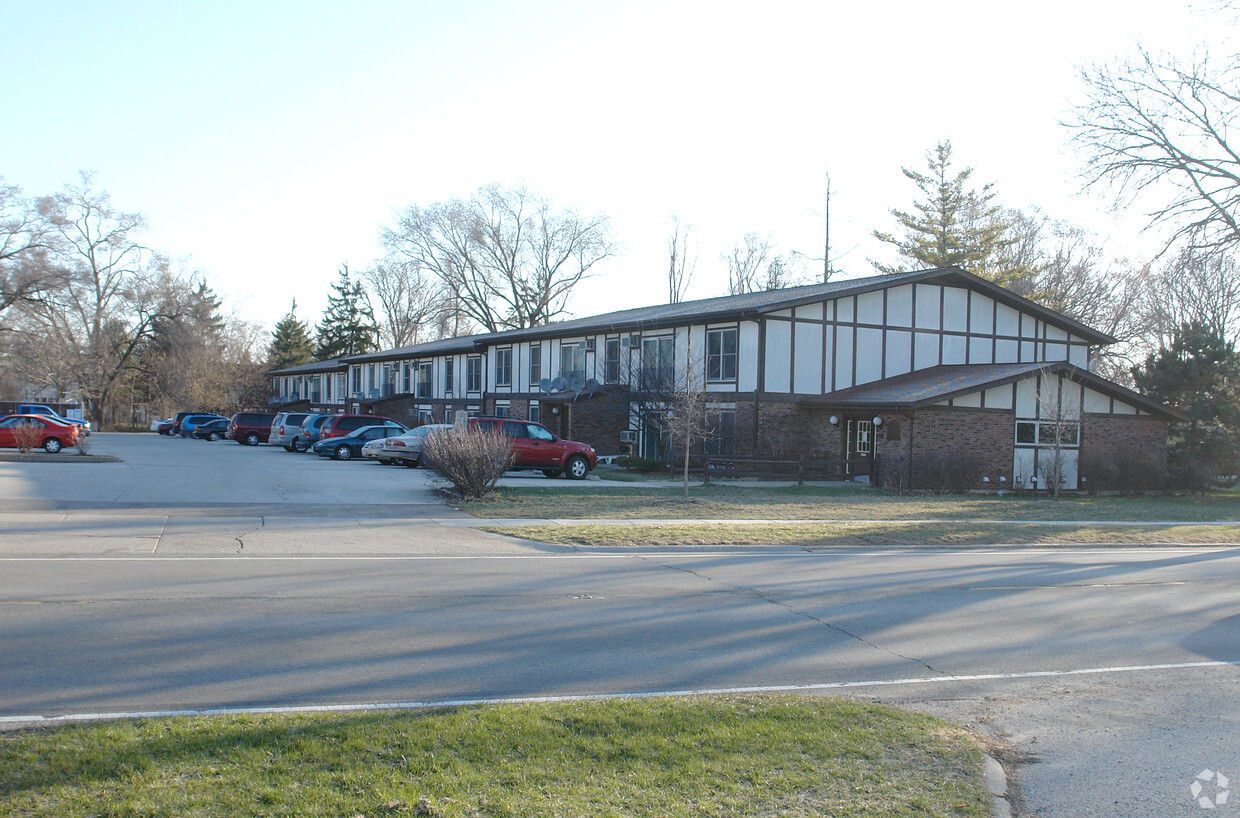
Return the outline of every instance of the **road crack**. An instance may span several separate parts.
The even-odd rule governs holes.
[[[919,658],[902,654],[839,626],[827,620],[802,610],[751,587],[739,585],[714,578],[693,569],[661,562],[645,557],[639,558],[673,570],[689,574],[710,583],[729,588],[780,608],[798,617],[808,620],[878,651],[883,652],[902,660],[918,664],[937,676],[956,677],[952,673],[938,668]]]
[[[245,547],[244,537],[263,529],[265,526],[265,516],[260,516],[258,526],[250,530],[236,536],[234,539],[238,544],[238,546],[235,553],[241,554]]]

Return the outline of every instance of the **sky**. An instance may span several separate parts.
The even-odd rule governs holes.
[[[845,278],[873,274],[871,260],[896,260],[871,234],[894,227],[891,208],[909,209],[918,192],[900,168],[924,169],[927,150],[950,138],[957,168],[972,167],[977,185],[993,181],[997,204],[1041,210],[1094,231],[1114,256],[1148,257],[1162,245],[1137,212],[1112,212],[1104,192],[1082,192],[1080,158],[1063,123],[1084,99],[1081,67],[1131,57],[1138,47],[1184,56],[1227,33],[1214,3],[1077,0],[1023,4],[984,2],[720,2],[547,0],[423,2],[419,0],[131,2],[0,0],[7,36],[0,58],[8,117],[0,136],[0,177],[31,195],[51,194],[86,170],[123,210],[144,212],[150,225],[142,241],[200,274],[241,318],[271,327],[297,298],[299,318],[317,323],[341,263],[360,270],[382,254],[378,234],[404,207],[464,197],[486,184],[525,185],[559,205],[608,216],[621,250],[577,288],[569,308],[578,316],[665,302],[667,250],[672,214],[689,224],[696,267],[688,297],[723,295],[728,276],[720,255],[749,231],[769,237],[776,251],[808,257],[808,274],[821,270],[825,178],[830,174],[832,262]]]

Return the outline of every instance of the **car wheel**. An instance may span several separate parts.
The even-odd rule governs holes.
[[[43,447],[48,454],[55,454],[61,450],[62,446],[61,442],[56,438],[48,438],[43,443]]]
[[[260,441],[259,435],[257,433],[251,432],[244,439],[244,445],[255,446],[259,445]]]
[[[551,478],[557,478],[563,475],[563,473],[561,470],[551,469],[543,469],[542,472],[546,477]]]
[[[419,464],[418,460],[410,459],[404,459],[403,464],[408,468],[418,468]]]
[[[217,432],[211,432],[208,436],[209,441],[218,441],[222,436]]]
[[[580,480],[584,479],[587,475],[589,471],[589,467],[587,459],[580,455],[574,455],[567,461],[565,473],[569,477],[573,479]]]
[[[346,445],[340,445],[335,450],[335,459],[343,461],[346,461],[351,459],[353,455],[351,448]]]
[[[295,438],[292,444],[292,451],[299,453],[305,452],[308,447],[308,443],[299,438]]]

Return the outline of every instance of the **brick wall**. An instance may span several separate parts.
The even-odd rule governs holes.
[[[1086,414],[1082,420],[1081,441],[1081,458],[1093,456],[1114,457],[1118,455],[1136,456],[1150,460],[1155,467],[1163,470],[1167,464],[1168,421],[1148,416]]]
[[[1014,412],[974,411],[943,407],[928,407],[913,412],[912,433],[913,488],[927,488],[927,481],[923,466],[927,458],[939,455],[963,455],[977,458],[980,462],[982,476],[990,478],[988,484],[979,480],[974,488],[1000,488],[999,476],[1006,477],[1009,485],[1012,478],[1014,455],[1015,418]]]
[[[563,434],[567,438],[593,446],[599,455],[613,455],[623,453],[624,449],[620,440],[620,432],[629,428],[629,397],[626,391],[609,389],[576,402],[559,405],[563,413],[566,409],[568,420]],[[556,404],[547,404],[542,408],[543,423],[558,432],[558,427],[549,423],[550,407]]]

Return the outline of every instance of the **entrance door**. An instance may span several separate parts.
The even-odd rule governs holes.
[[[870,473],[869,466],[855,465],[851,461],[858,460],[873,460],[873,441],[874,429],[872,420],[851,418],[847,420],[845,440],[846,444],[845,459],[846,457],[845,474],[850,475],[863,473],[868,477]]]

